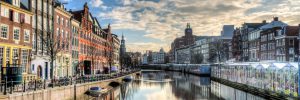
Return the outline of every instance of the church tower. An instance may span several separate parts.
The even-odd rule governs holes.
[[[124,57],[125,53],[126,53],[126,49],[124,36],[122,33],[122,36],[120,48],[120,57]]]

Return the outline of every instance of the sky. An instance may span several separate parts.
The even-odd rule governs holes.
[[[120,38],[123,33],[126,39],[126,45],[127,51],[133,52],[137,51],[141,52],[145,52],[145,50],[149,50],[158,51],[161,47],[166,51],[168,51],[173,40],[177,37],[183,36],[186,23],[190,23],[193,30],[193,34],[199,36],[213,36],[219,35],[223,25],[234,25],[237,27],[246,22],[262,22],[262,20],[272,21],[274,16],[279,17],[280,20],[290,25],[296,25],[300,24],[300,0],[62,0],[60,1],[69,3],[64,6],[68,9],[77,10],[83,9],[83,5],[86,1],[94,17],[97,17],[100,23],[102,28],[106,28],[108,24],[111,24],[113,33],[118,35]]]

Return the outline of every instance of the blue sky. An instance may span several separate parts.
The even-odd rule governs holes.
[[[127,51],[133,51],[158,50],[162,47],[167,51],[170,49],[171,42],[177,37],[184,35],[184,30],[186,23],[190,23],[193,29],[194,35],[219,35],[223,25],[230,24],[238,26],[245,22],[260,22],[263,20],[271,21],[273,16],[278,16],[282,21],[292,25],[298,25],[300,22],[299,15],[300,8],[298,5],[300,4],[300,0],[225,0],[227,1],[221,0],[60,0],[69,4],[65,5],[67,9],[78,10],[82,9],[85,2],[88,2],[91,11],[94,17],[97,17],[103,28],[107,27],[107,23],[111,23],[114,34],[121,36],[122,33],[126,36]]]

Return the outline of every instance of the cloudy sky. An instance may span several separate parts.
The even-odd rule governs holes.
[[[112,27],[114,33],[120,36],[124,34],[126,38],[127,51],[139,51],[143,52],[146,50],[159,50],[162,46],[167,52],[170,48],[171,42],[177,37],[183,36],[184,28],[186,27],[186,23],[191,23],[191,26],[195,35],[219,35],[222,27],[222,25],[231,24],[237,27],[246,22],[260,22],[263,20],[271,21],[274,16],[278,16],[280,20],[289,24],[290,25],[298,25],[300,22],[300,0],[60,0],[64,2],[68,2],[67,9],[77,10],[82,9],[85,2],[88,2],[91,11],[94,16],[97,17],[100,22],[102,27],[107,27],[107,23],[111,23]]]

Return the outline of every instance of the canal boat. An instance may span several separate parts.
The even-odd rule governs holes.
[[[123,81],[128,82],[134,79],[133,78],[132,76],[125,76],[123,79]]]
[[[89,95],[95,97],[100,97],[102,93],[103,94],[106,93],[108,90],[106,88],[96,87],[92,87],[88,90],[87,95]]]

